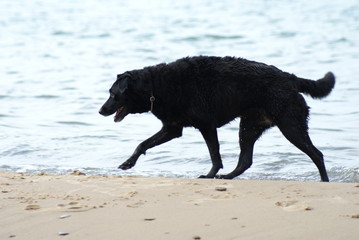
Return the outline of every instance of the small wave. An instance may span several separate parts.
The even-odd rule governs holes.
[[[278,35],[278,37],[283,38],[289,38],[294,37],[298,34],[296,32],[288,31],[282,31],[284,32],[280,32],[276,35]]]
[[[343,37],[330,41],[331,44],[344,43],[350,42],[349,41],[347,38]]]
[[[44,58],[55,59],[59,58],[51,54],[45,53],[47,54],[43,54],[42,57]],[[49,72],[54,71],[52,69],[50,70],[44,70],[41,72]]]
[[[71,32],[59,30],[58,31],[54,31],[52,34],[52,35],[57,36],[66,36],[73,35],[73,33]]]
[[[7,71],[6,73],[10,75],[20,74],[19,73],[18,71],[17,71]]]
[[[344,168],[334,167],[328,171],[328,174],[332,182],[359,182],[359,168]]]
[[[241,35],[221,35],[211,34],[207,34],[203,36],[205,37],[204,38],[216,40],[229,40],[238,39],[242,39],[245,37]]]
[[[333,151],[342,151],[355,150],[355,148],[348,146],[325,146],[321,147],[321,150],[326,151],[324,150]]]
[[[334,58],[330,59],[320,60],[316,61],[321,64],[326,64],[338,62],[338,60]]]
[[[316,116],[332,116],[335,114],[328,113],[314,112],[312,113],[311,114],[311,115]]]
[[[118,139],[118,136],[116,135],[80,135],[78,136],[60,137],[55,137],[51,138],[51,140],[58,141],[67,141],[75,139]],[[120,141],[124,142],[126,141],[122,140]]]
[[[346,89],[348,91],[355,91],[355,92],[359,91],[359,88],[354,87],[356,88],[351,87]]]
[[[238,177],[238,179],[259,180],[267,180],[290,181],[320,181],[320,177],[318,171],[299,172],[301,173],[290,171],[285,172],[281,171],[280,172],[276,171],[267,171],[263,172],[251,171],[252,172],[247,172],[242,175]],[[332,168],[327,171],[329,176],[330,182],[338,182],[355,183],[359,182],[359,168],[350,169],[346,168]]]
[[[344,115],[348,115],[351,116],[349,115],[357,116],[359,113],[359,111],[355,111],[353,112],[349,112]]]
[[[7,117],[11,116],[10,115],[4,114],[0,114],[0,118]]]
[[[241,35],[224,35],[208,34],[204,34],[206,35],[198,36],[190,36],[182,38],[176,39],[174,40],[177,41],[188,41],[193,42],[197,41],[210,40],[229,40],[244,39],[245,37]]]
[[[139,170],[133,169],[126,171],[121,171],[115,168],[102,167],[104,168],[91,167],[61,166],[52,165],[50,166],[41,164],[31,165],[23,165],[17,164],[15,167],[7,164],[2,165],[0,165],[0,171],[9,171],[31,173],[45,172],[51,174],[67,174],[76,169],[88,175],[130,175],[154,177],[186,178],[195,178],[203,173],[203,169],[190,170],[186,169],[174,170],[166,170],[159,168],[153,168],[146,170]],[[317,182],[321,180],[317,171],[300,172],[290,171],[285,172],[281,171],[265,171],[267,172],[259,171],[248,171],[236,178],[236,179],[257,180],[293,181],[313,181]],[[359,183],[359,168],[333,168],[327,171],[331,182]]]
[[[341,129],[337,129],[325,128],[311,128],[314,130],[324,131],[333,132],[345,132]]]
[[[39,95],[35,96],[35,98],[44,99],[50,99],[59,98],[59,96],[55,95]]]
[[[101,33],[103,34],[95,34],[91,35],[93,34],[85,35],[80,35],[79,38],[84,39],[100,38],[107,38],[111,37],[111,34],[105,33]]]
[[[67,125],[76,125],[87,126],[91,126],[93,125],[88,123],[76,121],[59,121],[56,123]]]
[[[29,149],[28,147],[24,146],[17,146],[17,147],[6,150],[0,154],[3,156],[13,156],[28,155],[28,154],[40,151],[39,149]]]
[[[155,53],[155,50],[148,48],[138,48],[135,50],[141,52],[146,53]]]

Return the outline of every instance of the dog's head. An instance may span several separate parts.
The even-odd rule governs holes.
[[[117,75],[117,79],[110,89],[109,91],[110,95],[109,99],[107,100],[101,108],[99,112],[100,114],[104,116],[108,116],[113,114],[116,113],[114,117],[114,121],[116,122],[120,122],[122,120],[127,116],[129,112],[128,105],[128,92],[129,80],[130,76],[128,74],[124,73],[124,74]]]

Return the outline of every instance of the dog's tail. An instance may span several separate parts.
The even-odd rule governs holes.
[[[299,92],[301,92],[305,94],[308,94],[313,98],[321,99],[329,95],[329,94],[334,87],[335,83],[335,77],[333,73],[332,72],[328,72],[323,78],[317,80],[317,81],[300,78],[297,78],[296,84]]]

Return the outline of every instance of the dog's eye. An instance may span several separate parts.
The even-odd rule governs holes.
[[[111,93],[110,94],[110,98],[114,98],[113,99],[115,98],[115,94]]]

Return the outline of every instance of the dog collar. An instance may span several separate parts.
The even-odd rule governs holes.
[[[151,91],[151,96],[149,100],[150,100],[151,106],[150,110],[153,114],[153,107],[155,99],[155,97],[154,97],[152,92]]]

